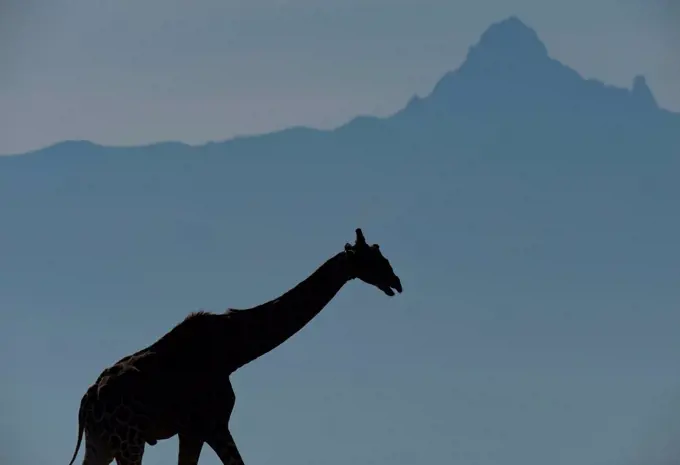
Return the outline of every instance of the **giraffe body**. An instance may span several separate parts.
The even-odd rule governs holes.
[[[344,251],[330,258],[306,279],[278,298],[252,308],[241,310],[231,309],[221,314],[202,312],[193,313],[150,346],[122,359],[103,371],[82,398],[79,413],[79,433],[75,452],[69,465],[73,465],[84,435],[85,441],[85,456],[82,465],[108,465],[114,460],[120,465],[141,465],[145,447],[178,434],[179,440],[178,465],[197,465],[204,442],[214,450],[224,465],[244,465],[228,426],[236,398],[229,377],[234,371],[277,347],[300,330],[325,307],[349,280],[356,278],[373,285],[390,296],[402,291],[401,283],[388,262],[380,253],[377,245],[367,246],[359,229],[356,245],[346,244]]]
[[[190,442],[194,437],[202,442],[211,442],[221,447],[231,447],[220,443],[228,439],[228,423],[235,404],[235,394],[229,378],[232,371],[221,356],[229,347],[228,331],[235,313],[217,314],[198,312],[191,315],[156,343],[130,356],[124,358],[105,370],[88,390],[82,400],[79,418],[86,440],[85,465],[109,464],[114,459],[123,464],[140,464],[146,445],[154,445],[159,441],[179,434],[180,442]],[[184,461],[182,465],[193,463]]]

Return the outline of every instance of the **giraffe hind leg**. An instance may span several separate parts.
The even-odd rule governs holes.
[[[138,457],[130,459],[126,459],[121,457],[117,457],[116,460],[117,465],[142,465],[142,458]]]
[[[135,452],[133,448],[133,452],[122,452],[116,455],[115,458],[117,465],[142,465],[143,451],[139,452]]]
[[[88,438],[87,437],[85,447],[85,454],[82,465],[109,465],[113,462],[114,456],[109,451],[105,444],[98,443]]]
[[[115,458],[117,465],[141,465],[145,447],[145,442],[139,433],[129,431],[127,439],[121,442],[115,455]]]

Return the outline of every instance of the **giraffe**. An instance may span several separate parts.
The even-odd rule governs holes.
[[[69,465],[73,465],[84,437],[85,441],[83,465],[109,465],[115,460],[118,465],[141,465],[145,447],[177,435],[179,440],[178,465],[197,465],[204,443],[212,448],[224,465],[244,465],[229,428],[229,422],[236,398],[230,379],[231,373],[279,346],[307,325],[334,297],[347,282],[356,278],[377,288],[390,297],[402,292],[402,284],[387,258],[383,256],[378,244],[368,245],[360,228],[356,230],[355,244],[346,243],[342,251],[332,256],[305,279],[279,297],[252,308],[242,309],[229,308],[224,313],[194,312],[148,347],[125,357],[103,371],[82,397],[78,415],[78,436],[75,451]]]

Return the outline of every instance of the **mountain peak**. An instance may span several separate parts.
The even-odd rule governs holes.
[[[481,36],[479,41],[469,49],[464,67],[469,70],[484,69],[500,66],[505,68],[514,63],[520,63],[524,66],[528,66],[549,61],[548,50],[534,29],[530,28],[516,16],[512,16],[506,19],[491,25]]]
[[[479,48],[487,48],[499,50],[511,50],[514,54],[518,51],[525,53],[530,52],[538,56],[544,57],[548,55],[547,49],[539,37],[535,30],[531,28],[524,23],[516,16],[511,17],[491,25],[487,29],[482,35],[477,46]]]
[[[549,56],[548,50],[535,31],[514,15],[488,27],[481,35],[477,43],[471,46],[463,64],[455,70],[447,73],[439,80],[430,94],[424,98],[412,99],[401,113],[408,117],[425,114],[440,115],[451,115],[492,114],[512,118],[519,112],[574,114],[577,110],[588,116],[605,115],[609,117],[624,118],[638,111],[646,112],[660,109],[644,77],[635,76],[631,90],[608,85],[596,79],[586,79],[575,70]]]
[[[634,78],[631,92],[633,97],[638,104],[642,107],[647,108],[658,108],[658,105],[654,96],[646,81],[645,76],[639,75]]]
[[[457,70],[448,73],[438,82],[427,100],[438,106],[449,107],[477,107],[489,105],[496,106],[502,101],[516,97],[518,91],[529,89],[547,91],[545,83],[564,79],[564,67],[549,56],[547,48],[533,29],[529,27],[516,16],[511,16],[504,20],[494,23],[485,30],[476,44],[471,46],[464,62]],[[572,73],[567,71],[567,79],[574,79]]]

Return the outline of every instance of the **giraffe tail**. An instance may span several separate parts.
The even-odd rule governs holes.
[[[84,434],[85,420],[86,410],[85,408],[87,400],[90,394],[90,389],[89,389],[82,398],[80,404],[78,416],[78,435],[76,447],[73,455],[69,465],[73,464],[77,456],[79,450],[81,446],[82,440]]]

